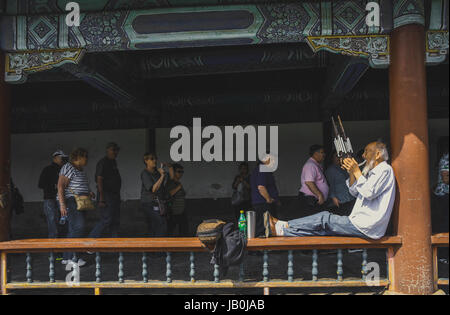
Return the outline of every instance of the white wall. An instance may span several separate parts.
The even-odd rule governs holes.
[[[118,158],[118,165],[123,179],[122,198],[126,200],[140,198],[140,182],[139,175],[144,166],[142,162],[142,156],[146,149],[146,131],[142,129],[132,130],[87,131],[75,132],[31,134],[18,134],[12,136],[12,175],[15,182],[23,194],[26,201],[40,201],[42,197],[42,192],[37,186],[39,175],[43,167],[49,164],[51,153],[61,147],[67,154],[78,145],[89,150],[90,158],[87,170],[91,183],[91,188],[95,189],[94,178],[95,166],[98,160],[103,157],[106,143],[112,141],[118,142],[122,149]],[[281,196],[295,196],[299,187],[301,167],[308,157],[308,149],[311,144],[322,143],[322,130],[321,123],[303,123],[279,125],[279,162],[278,169],[275,175]],[[231,196],[231,183],[237,172],[238,162],[181,162],[185,169],[185,175],[183,182],[189,198],[222,198]],[[367,122],[344,122],[346,130],[356,151],[369,142],[381,138],[389,142],[389,121],[371,121]],[[431,181],[433,185],[437,173],[433,168],[436,161],[436,144],[439,137],[449,135],[448,118],[429,121]],[[169,137],[170,128],[156,130],[156,148],[160,160],[170,161],[170,146],[175,140]]]
[[[277,182],[281,195],[296,195],[299,187],[301,166],[308,157],[308,148],[312,143],[322,143],[322,130],[321,123],[304,123],[302,124],[288,124],[280,125],[278,129],[279,137],[279,160],[278,169],[275,174]],[[235,175],[237,174],[239,162],[179,162],[184,166],[185,170],[183,181],[184,186],[189,198],[223,198],[231,196],[231,185]],[[170,139],[170,128],[165,129],[158,129],[156,133],[156,138],[158,158],[163,161],[170,161],[170,150],[171,144],[177,139]],[[256,166],[255,162],[250,164],[251,169]]]
[[[89,131],[33,134],[16,134],[12,136],[12,177],[15,183],[19,188],[27,202],[42,200],[42,191],[37,186],[40,173],[43,168],[51,162],[51,154],[59,148],[63,149],[66,154],[76,147],[83,147],[89,151],[89,159],[86,171],[89,177],[91,189],[95,190],[95,183],[94,176],[96,163],[104,156],[106,144],[112,141],[118,143],[121,149],[117,162],[122,178],[122,196],[124,200],[140,198],[140,172],[143,168],[142,157],[145,150],[146,133],[144,129],[136,130],[123,130]]]
[[[304,123],[300,124],[285,124],[279,126],[279,164],[275,176],[281,196],[296,196],[300,183],[300,176],[302,165],[308,158],[308,150],[311,145],[316,143],[321,144],[323,140],[321,123]],[[237,172],[238,162],[213,162],[209,163],[199,162],[185,162],[181,163],[185,168],[185,176],[183,182],[189,198],[218,198],[231,196],[231,183]],[[380,139],[389,144],[390,140],[390,121],[356,121],[344,122],[346,132],[350,137],[355,151],[362,149],[370,142]],[[439,137],[448,135],[449,131],[448,119],[435,119],[429,121],[431,186],[436,179],[436,173],[433,164],[436,160],[437,141]],[[174,141],[169,138],[170,129],[158,129],[156,135],[157,150],[159,158],[166,161],[170,160],[170,146]]]

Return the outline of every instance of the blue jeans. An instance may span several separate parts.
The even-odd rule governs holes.
[[[284,228],[284,236],[351,236],[368,238],[364,234],[357,229],[350,221],[348,216],[340,216],[332,214],[327,211],[323,211],[314,215],[294,220],[288,221],[288,228]]]
[[[77,208],[76,202],[74,197],[70,197],[66,199],[67,218],[68,230],[67,238],[80,238],[84,237],[85,223],[85,211],[78,211]],[[63,256],[65,260],[72,260],[74,253],[70,252],[65,252]]]
[[[47,199],[45,200],[44,201],[44,213],[46,217],[47,221],[48,229],[48,238],[57,238],[58,236],[58,221],[59,223],[60,215],[59,206],[56,200],[52,199]]]
[[[89,235],[90,238],[100,238],[108,228],[111,236],[117,239],[120,225],[120,194],[118,193],[104,192],[104,199],[106,206],[100,209],[101,218]]]

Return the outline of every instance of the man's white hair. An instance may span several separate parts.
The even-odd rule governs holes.
[[[380,154],[384,161],[388,161],[389,159],[389,155],[386,144],[381,141],[376,141],[375,144],[376,148],[380,153]]]
[[[272,152],[269,153],[265,153],[261,159],[259,160],[264,163],[266,163],[270,158],[270,162],[267,164],[261,164],[259,165],[260,169],[260,172],[275,172],[278,166],[278,155]]]
[[[375,143],[375,148],[380,154],[383,161],[388,161],[389,159],[389,155],[386,144],[379,140],[373,143]],[[374,168],[375,164],[375,160],[367,161],[366,159],[366,163],[362,171],[362,175],[366,177],[369,172]]]

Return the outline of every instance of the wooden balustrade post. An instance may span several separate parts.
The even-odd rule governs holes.
[[[119,264],[118,279],[119,283],[124,283],[124,258],[123,253],[120,252],[119,254],[119,258],[118,260]]]
[[[144,252],[142,258],[142,278],[144,283],[147,283],[148,281],[148,257],[146,252]]]
[[[438,272],[438,247],[436,246],[434,246],[432,251],[433,261],[433,281],[434,287],[433,285],[434,291],[436,291],[439,289],[438,286],[439,277]]]
[[[290,250],[288,252],[288,272],[287,270],[288,280],[289,282],[293,282],[294,280],[294,269],[293,256],[293,252],[294,251]]]
[[[312,281],[318,281],[318,250],[313,250],[312,257]]]
[[[7,292],[6,286],[7,282],[7,255],[5,252],[1,252],[0,257],[0,280],[1,294],[6,296]]]
[[[99,283],[101,282],[101,275],[102,277],[101,270],[101,254],[98,252],[97,251],[95,260],[96,264],[96,273],[95,271],[96,282]]]
[[[194,252],[190,252],[190,276],[191,282],[195,282],[195,259]]]
[[[49,255],[49,281],[50,283],[54,283],[55,281],[55,256],[53,252],[50,252]]]

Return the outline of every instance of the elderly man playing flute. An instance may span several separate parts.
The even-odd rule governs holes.
[[[384,236],[391,216],[395,198],[395,179],[392,167],[387,163],[388,157],[387,149],[384,143],[377,141],[366,145],[363,157],[366,163],[362,171],[354,158],[344,158],[341,166],[350,174],[347,183],[350,193],[356,197],[356,202],[349,216],[339,216],[326,211],[310,216],[289,221],[282,221],[272,217],[269,213],[265,213],[264,220],[266,231],[266,237],[270,236],[352,236],[379,239]]]

